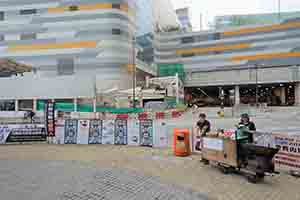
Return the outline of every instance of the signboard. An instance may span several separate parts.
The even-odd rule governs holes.
[[[89,127],[90,121],[88,120],[78,120],[78,131],[77,144],[88,144],[89,136]]]
[[[131,120],[129,121],[128,122],[128,145],[139,146],[140,142],[140,135],[139,128],[140,130],[139,120]]]
[[[114,128],[115,124],[114,122],[116,121],[112,120],[103,120],[102,135],[102,144],[114,144]]]
[[[55,103],[48,101],[49,102],[45,103],[45,110],[46,126],[46,131],[48,135],[48,137],[55,137]]]
[[[207,149],[210,149],[219,151],[223,151],[224,147],[224,144],[223,139],[214,138],[210,138],[204,137],[203,140],[203,147]]]
[[[279,153],[275,155],[275,163],[281,168],[283,167],[287,169],[292,170],[300,171],[300,137],[292,137],[281,135],[274,135],[274,140],[275,146],[279,147],[280,149]]]
[[[143,146],[153,147],[153,121],[151,120],[141,120],[140,123],[140,145]]]
[[[115,136],[114,140],[116,145],[127,145],[128,141],[127,140],[128,135],[127,131],[128,133],[127,124],[127,120],[117,119],[115,122],[115,133],[114,137]]]
[[[89,136],[88,143],[91,144],[102,144],[102,121],[100,120],[92,120],[90,121]]]
[[[3,135],[7,137],[6,140],[6,142],[30,142],[41,141],[45,141],[47,140],[47,136],[45,130],[44,125],[40,124],[21,124],[17,125],[8,125],[8,128],[4,128]],[[10,132],[8,134],[7,132],[10,128]]]
[[[67,144],[77,144],[77,140],[78,126],[78,120],[72,119],[69,119],[65,120],[65,132],[64,143]]]

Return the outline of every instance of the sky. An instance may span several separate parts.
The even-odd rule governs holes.
[[[300,11],[300,0],[240,0],[171,0],[175,8],[190,7],[191,9],[191,14],[193,27],[195,30],[199,30],[200,24],[200,12],[202,16],[203,29],[208,29],[208,23],[213,21],[214,16],[220,15],[241,14],[265,13],[274,12],[278,12],[279,4],[280,1],[281,12],[290,11]]]

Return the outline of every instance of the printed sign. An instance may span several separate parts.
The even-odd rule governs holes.
[[[19,125],[8,125],[8,127],[10,130],[10,131],[6,139],[6,142],[30,142],[41,141],[45,141],[47,140],[47,136],[44,127],[44,125],[40,124],[21,124]]]
[[[127,133],[127,120],[125,120],[117,119],[115,122],[115,144],[118,145],[127,145],[128,141],[127,143],[127,138],[128,134]]]
[[[78,125],[78,120],[72,119],[67,119],[65,122],[65,132],[64,143],[67,144],[77,144],[77,135],[78,129],[77,131]]]
[[[103,120],[102,135],[102,144],[114,144],[114,120]]]
[[[276,164],[280,167],[282,166],[282,165],[291,170],[295,170],[299,171],[300,169],[300,138],[280,135],[274,135],[274,138],[275,146],[280,148],[280,150],[278,154],[276,154],[275,159]]]
[[[210,149],[219,151],[223,151],[224,147],[223,139],[211,138],[204,137],[203,140],[203,147],[207,149]]]
[[[0,144],[5,144],[8,137],[12,129],[12,127],[10,127],[7,125],[0,125]]]
[[[140,123],[140,144],[141,146],[145,146],[152,147],[153,145],[153,121],[151,120],[141,120]]]
[[[91,144],[102,144],[102,121],[100,120],[92,120],[90,121],[89,136],[88,143]]]
[[[139,146],[140,142],[140,134],[139,130],[140,128],[139,121],[137,120],[130,120],[128,123],[128,145]]]
[[[90,121],[88,120],[79,120],[78,123],[78,133],[77,144],[88,144],[89,136],[89,125]]]
[[[46,130],[49,137],[55,137],[55,103],[49,101],[45,103],[45,109],[46,125]]]

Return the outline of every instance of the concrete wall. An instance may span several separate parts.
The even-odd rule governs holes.
[[[95,93],[94,81],[91,77],[64,76],[66,77],[59,76],[61,77],[47,78],[39,78],[35,77],[25,78],[6,78],[0,79],[0,99],[52,99],[58,98],[65,99],[77,97],[78,98],[90,98],[94,97]]]

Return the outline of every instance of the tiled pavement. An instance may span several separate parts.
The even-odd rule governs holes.
[[[10,161],[0,160],[0,195],[2,200],[57,200],[141,200],[145,199],[154,200],[204,200],[208,199],[205,195],[180,187],[168,184],[161,183],[158,178],[150,176],[145,176],[135,172],[130,172],[112,169],[106,170],[96,168],[84,165],[78,162],[66,161]]]
[[[289,199],[300,200],[300,180],[285,174],[273,177],[267,177],[264,182],[256,185],[248,183],[241,175],[224,175],[215,168],[210,166],[204,166],[199,163],[199,156],[195,155],[187,158],[174,158],[170,151],[137,147],[103,146],[60,146],[38,145],[14,146],[0,146],[0,199],[7,200],[96,200],[128,200],[148,200],[186,199],[190,200],[197,199],[208,199],[229,200],[265,200],[270,199],[274,200]]]

